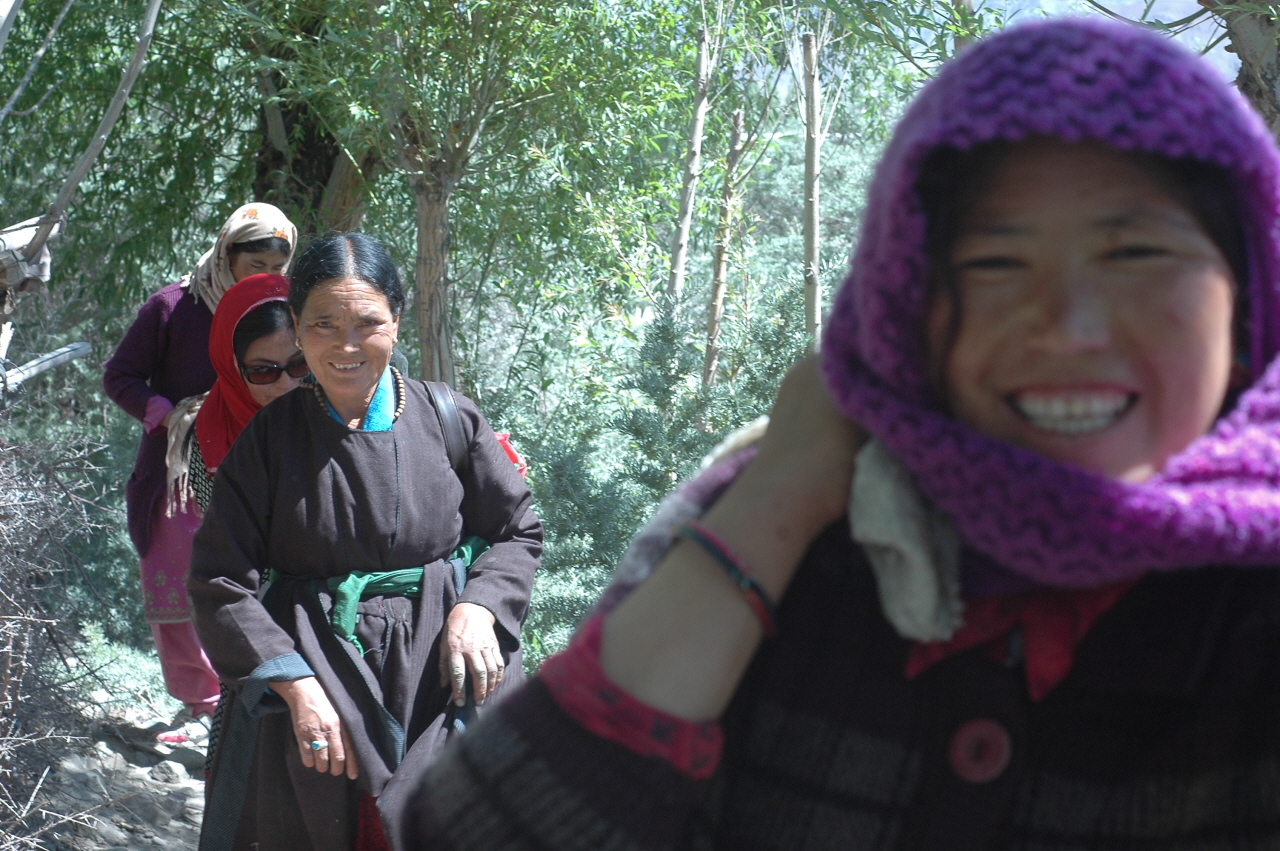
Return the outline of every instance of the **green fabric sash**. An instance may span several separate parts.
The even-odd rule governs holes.
[[[333,599],[331,624],[337,635],[353,644],[361,655],[366,652],[355,635],[355,627],[358,619],[357,606],[361,600],[371,596],[391,594],[412,597],[420,597],[424,570],[423,566],[390,571],[372,572],[359,571],[327,579]],[[445,561],[446,563],[461,562],[464,569],[470,567],[490,546],[488,542],[476,536],[471,536],[464,539]]]

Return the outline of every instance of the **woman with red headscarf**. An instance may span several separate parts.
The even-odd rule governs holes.
[[[297,346],[287,303],[288,279],[276,274],[258,274],[243,279],[225,292],[211,321],[209,355],[218,378],[208,393],[182,400],[165,420],[168,428],[167,474],[168,512],[171,517],[185,513],[191,522],[180,526],[183,538],[168,565],[166,583],[179,604],[186,606],[185,584],[192,538],[208,501],[214,473],[242,429],[259,409],[295,387],[309,371]],[[194,683],[210,683],[213,700],[187,709],[192,715],[211,714],[216,703],[217,679],[189,621],[152,625],[168,688],[172,694],[189,694]]]

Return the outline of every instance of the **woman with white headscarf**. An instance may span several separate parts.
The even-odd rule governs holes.
[[[134,471],[126,487],[129,534],[140,556],[145,615],[155,641],[169,694],[185,704],[185,712],[194,718],[211,714],[218,700],[219,685],[193,630],[184,586],[192,539],[200,518],[194,512],[166,512],[165,488],[166,420],[180,400],[208,391],[217,378],[208,353],[211,318],[222,295],[240,279],[259,273],[283,273],[296,245],[296,228],[278,208],[266,203],[251,203],[236,210],[223,226],[213,246],[181,281],[162,288],[146,301],[110,360],[104,364],[104,389],[111,399],[143,424],[144,431]]]

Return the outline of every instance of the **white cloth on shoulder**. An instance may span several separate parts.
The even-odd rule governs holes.
[[[920,493],[906,468],[878,440],[872,439],[858,452],[849,500],[848,516],[853,539],[863,547],[876,578],[882,609],[891,626],[905,638],[920,641],[940,641],[950,639],[962,623],[963,607],[959,574],[960,539],[952,523]]]

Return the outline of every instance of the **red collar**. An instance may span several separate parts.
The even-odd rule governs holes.
[[[938,662],[971,649],[981,648],[996,661],[1003,662],[1009,655],[1009,640],[1014,628],[1020,628],[1024,652],[1024,667],[1031,700],[1040,700],[1070,672],[1077,646],[1097,620],[1137,583],[1133,580],[1096,589],[1078,590],[1048,589],[1010,595],[966,600],[963,625],[948,642],[913,643],[907,658],[906,677],[913,678]]]

